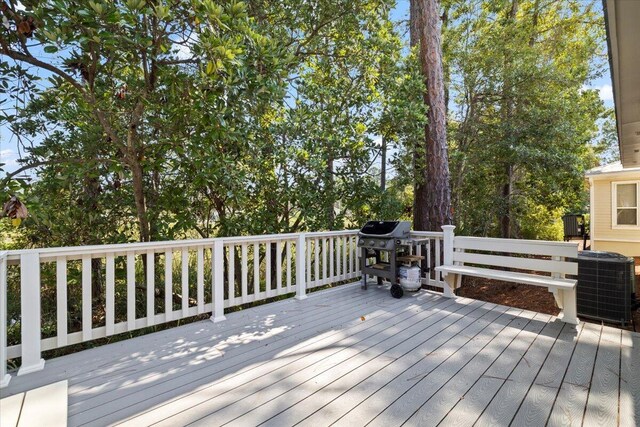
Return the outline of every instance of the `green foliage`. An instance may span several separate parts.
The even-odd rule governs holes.
[[[606,113],[596,91],[583,89],[584,84],[601,71],[594,53],[603,43],[603,27],[601,17],[592,4],[576,2],[514,1],[450,2],[452,24],[445,35],[448,39],[447,60],[455,75],[451,85],[458,109],[453,116],[450,134],[452,180],[456,218],[461,231],[468,234],[528,236],[534,238],[553,237],[541,217],[556,218],[566,210],[585,209],[584,171],[595,165],[597,159],[592,142],[598,133],[597,120]]]
[[[0,103],[1,123],[10,127],[26,148],[22,166],[31,171],[32,183],[7,173],[0,186],[0,199],[17,193],[32,214],[17,231],[2,220],[2,234],[7,247],[73,245],[315,230],[355,227],[370,218],[411,218],[413,175],[412,153],[424,138],[426,113],[423,101],[424,85],[416,59],[402,41],[403,30],[388,18],[393,2],[384,0],[256,1],[86,1],[60,0],[40,2],[24,0],[24,12],[12,6],[3,13],[10,25],[1,27],[0,92],[9,102]],[[504,0],[442,1],[447,18],[444,24],[443,46],[450,104],[448,129],[452,192],[458,230],[467,234],[500,235],[500,219],[508,214],[514,236],[556,238],[554,221],[564,210],[582,210],[586,203],[582,172],[616,144],[610,118],[598,135],[598,120],[608,117],[595,91],[583,90],[584,84],[600,71],[595,53],[602,45],[603,29],[599,10],[584,2],[521,0],[514,17],[508,17],[512,2]],[[393,170],[384,193],[379,191],[379,137],[385,138]],[[30,35],[18,29],[21,19],[35,24]],[[505,184],[512,185],[507,197],[502,191]]]

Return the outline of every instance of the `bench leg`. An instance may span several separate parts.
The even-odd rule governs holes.
[[[458,275],[450,274],[451,273],[445,275],[444,277],[445,285],[443,288],[443,293],[445,297],[450,298],[455,298],[456,296],[454,292],[456,287],[456,279]]]
[[[554,292],[554,295],[558,295],[556,299],[560,299],[562,303],[561,307],[563,312],[558,316],[563,322],[576,325],[580,324],[577,315],[577,307],[576,290],[565,290],[559,289]]]

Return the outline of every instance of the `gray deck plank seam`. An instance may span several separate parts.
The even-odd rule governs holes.
[[[311,333],[313,337],[321,337],[322,331],[313,331],[319,326],[314,324],[310,324],[308,328],[304,328],[296,332],[299,333]],[[336,330],[330,335],[340,334],[343,330],[344,324],[337,323],[327,330],[330,331],[334,329]],[[236,357],[249,352],[250,351],[254,351],[262,347],[264,344],[260,342],[255,341],[256,348],[243,348],[243,351],[239,355],[235,355]],[[343,312],[343,316],[340,317],[340,319],[345,318],[344,322],[348,324],[353,322],[353,320],[346,320],[348,319],[353,319],[351,311],[347,312]],[[353,313],[361,308],[358,306],[356,307],[351,307]],[[185,356],[188,358],[187,362],[194,356],[191,353]],[[434,298],[434,300],[439,301],[446,301],[441,297],[439,298]],[[289,338],[293,339],[299,335],[295,334]],[[118,390],[118,387],[109,391],[114,392]],[[153,366],[149,369],[157,368],[157,366]],[[280,341],[274,338],[276,343]],[[75,407],[75,403],[70,406]],[[275,349],[272,346],[271,350]],[[117,398],[121,397],[119,394]],[[378,318],[375,315],[374,318]],[[361,307],[366,307],[366,305]]]
[[[460,381],[461,377],[459,377],[466,368],[482,362],[479,361],[485,351],[497,345],[502,345],[497,343],[507,328],[505,328],[494,336],[478,353],[471,358],[455,373],[423,402],[405,422],[405,424],[411,422],[417,415],[423,411],[423,408],[441,393],[446,391],[446,386],[452,384],[456,385],[454,381]],[[493,361],[502,355],[519,334],[521,330],[524,330],[531,320],[521,327],[523,329],[518,329],[513,337],[509,339],[507,335],[508,340],[502,349],[496,355],[492,357],[491,361],[484,370],[477,375],[479,379],[490,367]],[[436,421],[439,425],[449,412],[456,405],[454,404]],[[471,384],[467,388],[468,391],[473,384]]]
[[[369,399],[385,387],[395,381],[392,379],[386,384],[374,393],[369,396],[358,404],[351,408],[351,409],[341,416],[339,420],[351,414],[354,410],[358,410],[364,404],[366,404]],[[533,317],[534,317],[535,313],[528,312],[524,311],[520,311],[518,314],[518,318],[514,319],[510,323],[517,322],[522,319],[526,320],[526,322],[518,327],[522,329],[526,327],[530,322]],[[530,317],[521,317],[522,314],[529,315],[530,313]],[[438,367],[434,367],[431,371],[433,371]],[[378,414],[379,414],[383,411],[379,411]],[[374,419],[371,419],[370,422]]]
[[[491,403],[491,402],[495,396],[499,391],[504,383],[509,377],[516,368],[520,359],[518,359],[518,362],[514,363],[513,366],[505,376],[505,378],[495,378],[502,381],[502,383],[495,392],[494,394],[482,411],[478,414],[474,423],[475,424],[482,414]],[[474,383],[467,391],[467,394],[482,378],[486,377],[485,373],[489,372],[504,353],[509,351],[510,345],[509,345],[494,360],[484,372]],[[514,343],[521,335],[529,324],[534,319],[532,318],[523,327],[518,333],[514,339],[510,343]],[[521,357],[523,357],[530,346],[535,342],[535,338],[533,338],[529,347],[523,352]],[[453,411],[460,401],[459,401],[448,411],[447,415]],[[440,421],[443,422],[446,418],[446,416]]]
[[[425,299],[422,305],[437,306],[440,304],[447,304],[448,300],[442,298],[438,298],[435,302],[431,299]],[[229,378],[225,378],[219,380],[212,383],[207,384],[203,389],[209,388],[222,382],[231,379]],[[372,328],[376,327],[380,323],[375,323],[369,322],[369,324],[357,333],[360,333]],[[230,378],[232,378],[238,375],[247,373],[250,370],[244,370],[235,374]],[[316,344],[317,341],[315,341],[297,349],[299,350],[312,345]],[[381,324],[384,320],[384,314],[376,318]],[[351,329],[356,328],[363,323],[359,323],[347,329],[347,330]],[[405,307],[402,312],[410,311],[412,307]],[[271,362],[271,360],[264,362],[260,365],[258,367],[265,365]],[[339,334],[345,331],[344,329],[333,335]],[[181,397],[178,397],[170,400],[173,402]],[[272,353],[278,349],[271,349],[269,352]],[[145,390],[141,390],[136,393],[143,393]],[[170,402],[164,402],[165,405]],[[249,369],[252,370],[257,367]],[[329,338],[328,336],[323,339]]]
[[[83,384],[87,382],[91,383],[96,381],[94,377],[90,375],[90,377],[73,384],[73,389],[70,393],[70,397],[81,392],[86,388],[80,388],[78,384]],[[293,328],[290,330],[298,333],[310,330],[317,326],[309,322],[308,319],[309,314],[305,312],[300,314],[298,318],[306,320],[304,323],[308,323],[311,327],[300,329]],[[177,361],[175,359],[164,363],[160,362],[156,364],[147,365],[144,369],[141,369],[135,372],[141,374],[147,370],[156,369],[161,366],[171,364]],[[355,307],[367,307],[371,301],[375,301],[376,299],[363,297],[363,298],[352,301],[358,303]],[[224,339],[216,339],[216,346],[220,344],[221,341],[225,341],[234,336],[234,335],[228,335],[233,331],[230,331]],[[324,307],[319,307],[317,311],[320,311],[318,318],[321,319],[326,317],[326,312],[322,312]],[[109,378],[110,382],[129,375],[126,373],[122,375]],[[184,355],[185,358],[192,358],[201,352],[194,353],[189,353]],[[191,343],[191,345],[199,345],[203,343],[200,341]],[[341,305],[331,309],[339,312]],[[297,322],[298,317],[291,319],[293,322]],[[151,361],[152,364],[160,358],[156,358]],[[278,339],[278,336],[273,336],[274,341]],[[287,323],[289,323],[289,319],[282,319]],[[205,336],[204,341],[209,340]],[[100,377],[104,378],[104,374]],[[339,327],[340,325],[335,326]]]
[[[520,402],[509,423],[509,425],[512,425],[521,407],[533,385],[535,384],[535,380],[542,370],[544,364],[550,356],[551,352],[557,341],[563,330],[561,330],[555,338],[553,343],[550,347],[549,350],[545,356],[544,359],[531,382],[528,387],[526,392],[523,398]],[[572,325],[564,325],[562,329],[564,329],[568,327],[575,327]]]
[[[527,349],[519,359],[517,364],[502,384],[490,403],[484,410],[484,414],[487,414],[487,409],[493,409],[495,404],[498,409],[503,408],[507,413],[502,415],[506,416],[509,420],[508,424],[511,425],[517,414],[519,408],[543,366],[564,326],[556,322],[548,322],[537,334]],[[509,389],[514,387],[514,381],[517,381],[519,385],[523,385],[529,382],[529,386],[514,410],[505,406],[514,401],[513,399],[498,399],[502,392],[509,393]],[[538,363],[534,360],[538,355],[539,366],[532,377],[531,363]],[[517,388],[512,391],[512,395],[520,392],[523,388]],[[545,342],[551,333],[556,336],[551,335],[553,342]],[[528,367],[522,374],[523,361]],[[512,411],[509,417],[508,410]],[[537,355],[536,352],[542,352]]]
[[[492,324],[488,324],[482,328],[479,332],[475,334],[471,337],[462,336],[468,339],[458,348],[443,361],[427,373],[424,374],[420,380],[413,384],[412,384],[410,388],[398,396],[388,405],[379,412],[367,425],[372,423],[376,421],[386,410],[390,408],[404,396],[416,387],[423,381],[427,379],[429,375],[441,366],[444,366],[444,364],[469,343],[473,339],[478,335],[479,335],[488,328],[490,328]],[[496,334],[507,326],[504,324],[496,333]]]
[[[596,363],[598,358],[598,354],[600,350],[600,346],[603,334],[603,329],[605,325],[601,324],[600,334],[598,342],[598,348],[596,352],[592,369],[589,383],[587,393],[587,400],[585,401],[581,423],[581,426],[584,422],[584,419],[587,411],[588,405],[589,394],[591,393],[591,389],[593,382],[593,376],[595,371]]]
[[[204,323],[207,327],[211,328],[211,332],[221,332],[228,335],[234,331],[243,329],[246,325],[246,320],[242,316],[249,316],[256,320],[261,314],[242,314],[243,310],[229,314],[224,325],[216,326],[205,322],[210,322],[206,320],[163,331],[154,332],[137,338],[140,345],[148,344],[158,341],[165,342],[170,339],[177,338],[185,334],[185,328],[187,333]],[[78,373],[87,375],[92,378],[92,373],[103,366],[110,366],[111,362],[104,362],[104,353],[99,346],[95,348],[53,359],[47,361],[47,368],[61,370],[69,366],[75,369],[82,369],[84,366],[78,366],[75,359],[80,358],[89,369],[88,371],[82,371]],[[349,296],[354,301],[377,301],[379,296],[368,294],[364,292]],[[357,283],[342,286],[330,290],[329,294],[342,293],[349,295],[350,288],[356,287]],[[291,298],[274,303],[274,305],[283,306],[290,305],[294,306],[299,303]],[[20,384],[29,387],[31,382],[38,382],[37,378],[27,376],[21,379]],[[251,311],[255,309],[270,315],[274,310],[267,310],[270,303],[261,306],[252,308]],[[317,299],[317,303],[325,299],[330,299],[321,292],[306,300]],[[312,306],[311,310],[299,315],[304,316],[314,312],[321,312],[324,307]],[[95,365],[88,357],[94,352],[98,359],[102,361],[102,365]],[[115,346],[126,347],[127,340],[109,345]],[[64,379],[71,379],[76,378],[65,375]],[[237,313],[239,319],[233,319],[233,315]],[[128,363],[135,364],[136,360],[129,360]],[[3,390],[2,396],[10,390]],[[233,322],[241,322],[235,326]],[[123,364],[122,368],[128,366]]]
[[[549,385],[549,383],[545,384],[540,382],[540,377],[548,366],[550,359],[554,353],[558,344],[562,345],[562,342],[557,341],[563,336],[563,334],[575,331],[577,326],[571,325],[565,325],[563,329],[558,336],[555,341],[532,383],[530,385],[528,390],[520,404],[511,422],[513,424],[523,409],[523,407],[528,401],[529,395],[533,400],[534,387],[536,386],[552,390],[554,390],[553,400],[550,405],[547,413],[544,418],[544,425],[551,413],[551,408],[556,398],[559,389],[562,383],[562,377],[560,380],[558,387]],[[580,324],[577,328],[577,334],[575,340],[572,340],[571,353],[566,360],[566,364],[562,365],[563,378],[569,364],[573,352],[577,343],[579,336],[582,331],[583,324]],[[537,406],[534,402],[534,407]],[[522,415],[526,417],[525,413]]]
[[[522,340],[521,334],[525,334],[525,340],[531,340],[525,349],[522,350],[520,356],[518,357],[518,351],[513,349],[510,350],[510,346],[506,348],[504,354],[508,354],[515,351],[514,357],[509,358],[514,361],[512,368],[503,377],[505,378],[496,378],[502,381],[500,385],[484,408],[477,414],[476,419],[473,424],[476,425],[481,420],[483,415],[486,411],[493,404],[496,397],[508,382],[522,361],[528,353],[533,345],[537,340],[541,332],[551,324],[550,322],[553,318],[548,316],[545,324],[537,328],[535,324],[529,323],[535,329],[531,330],[527,329],[528,325],[518,333],[518,337]],[[489,372],[494,367],[494,363],[485,370],[485,373]],[[494,361],[498,361],[497,357]]]
[[[424,304],[433,305],[431,304],[439,305],[437,304],[447,303],[446,299],[441,298],[434,301],[429,299],[425,299]],[[145,390],[136,390],[134,394],[138,395],[142,394],[141,400],[135,404],[143,403],[144,401],[149,400],[146,396]],[[259,358],[265,354],[260,352],[261,348],[259,346],[254,350],[260,353],[251,359]],[[233,374],[233,376],[240,375],[249,371],[250,369],[244,369]],[[224,368],[224,370],[219,372],[227,371],[239,364],[242,365],[241,361],[236,363],[237,364]],[[313,341],[300,348],[303,348],[314,344],[317,340],[312,334]],[[203,386],[205,388],[210,387],[222,381],[223,379],[207,384],[207,387]],[[370,321],[364,331],[378,324]],[[279,349],[279,347],[272,347],[269,351],[269,353],[273,353]],[[159,388],[164,382],[148,387],[151,388]],[[327,339],[332,336],[340,333],[340,329],[328,337],[321,338],[323,339]],[[298,337],[291,337],[294,343],[299,342]],[[350,326],[350,328],[357,327],[361,327],[361,322],[359,322],[354,326]],[[266,361],[257,366],[256,366],[251,369],[257,368],[270,361]],[[190,384],[184,384],[180,387],[185,387],[190,386]],[[170,386],[171,379],[165,382]],[[171,388],[169,390],[161,394],[170,393]],[[115,400],[121,399],[118,395]],[[293,348],[299,347],[297,343]],[[157,396],[153,397],[157,399]]]
[[[583,327],[580,332],[572,349],[571,356],[566,366],[559,386],[556,391],[555,396],[552,403],[551,409],[550,409],[545,422],[545,426],[547,426],[553,411],[553,407],[556,405],[556,401],[560,393],[561,389],[566,377],[572,359],[581,337],[584,331]]]
[[[548,418],[547,425],[551,424],[556,411],[559,413],[555,417],[569,416],[568,420],[556,420],[557,423],[566,423],[567,421],[572,425],[574,425],[571,410],[576,409],[580,417],[579,424],[582,425],[590,385],[597,355],[597,348],[599,344],[602,332],[602,324],[597,328],[595,324],[588,323],[583,327],[583,331],[573,353],[562,382],[560,386],[555,400]],[[584,375],[581,371],[582,364],[591,364],[589,375],[584,378],[579,378]],[[597,341],[590,334],[594,333],[597,329]],[[561,396],[567,399],[565,403],[560,401]],[[590,346],[595,346],[595,351],[590,352]],[[573,387],[578,388],[578,394],[574,392]]]
[[[282,413],[313,396],[320,392],[325,388],[331,385],[365,365],[380,357],[384,357],[385,354],[406,342],[414,337],[409,337],[394,347],[382,353],[367,361],[362,365],[357,366],[345,373],[339,376],[330,382],[317,389],[308,395],[276,413],[272,414],[271,416],[260,423],[260,425],[265,423]],[[452,324],[432,335],[412,348],[385,364],[357,383],[353,384],[351,388],[356,386],[371,376],[375,374],[396,361],[398,359],[404,356],[414,350],[418,347],[426,343],[437,335],[444,332],[450,327],[456,324],[464,318],[455,320]],[[494,307],[492,311],[496,308]],[[248,413],[252,411],[247,411]]]
[[[491,367],[494,364],[492,363],[508,350],[510,344],[516,340],[520,333],[519,331],[509,342],[501,352],[496,356],[492,362],[478,377],[467,389],[465,392],[465,394],[475,386],[475,385],[484,375]],[[447,417],[455,407],[457,405],[453,405],[442,418],[438,423],[439,426]],[[525,324],[522,329],[523,329],[527,326]],[[428,401],[424,403],[426,404],[428,402]]]
[[[385,328],[374,334],[365,338],[361,341],[359,342],[365,342],[365,340],[369,339],[374,336],[385,332]],[[424,319],[421,321],[425,321],[429,318],[433,316],[444,312],[434,312]],[[459,307],[456,311],[456,312],[463,309],[469,305],[467,305]],[[313,365],[313,364],[311,365],[306,365],[302,368],[300,369],[305,369]],[[276,383],[269,383],[265,388],[269,387],[275,384]],[[323,362],[322,358],[321,360],[314,362],[314,364],[318,363]],[[450,313],[445,316],[445,318],[449,316],[454,313]],[[229,406],[235,403],[235,400],[234,402],[230,402],[228,406]],[[284,378],[281,378],[278,382],[286,378],[288,378],[288,376]],[[384,328],[384,324],[381,323],[380,326]],[[473,310],[482,308],[479,306]],[[221,410],[225,408],[224,407],[222,407],[217,410]],[[417,315],[413,315],[408,318],[414,317]],[[299,370],[291,374],[292,375],[298,372]],[[172,416],[176,415],[176,413],[174,413],[170,416]],[[406,320],[401,321],[406,323]],[[255,391],[258,392],[262,390],[260,390]],[[365,351],[363,350],[358,353]],[[388,339],[392,337],[388,337],[387,339]],[[354,343],[353,345],[354,345],[358,343]],[[212,399],[208,399],[207,401],[208,401]],[[356,355],[352,356],[353,357]]]
[[[309,413],[296,422],[299,424],[304,422],[308,423],[308,419],[325,410],[330,405],[346,394],[356,390],[356,386],[357,386],[373,378],[385,369],[387,368],[385,367],[365,376],[359,383],[350,384],[349,388],[337,395],[330,401],[322,404],[315,410]],[[466,325],[463,329],[451,335],[441,343],[436,345],[433,349],[429,351],[428,355],[436,353],[436,350],[446,345],[457,336],[461,331],[473,326],[471,325]],[[372,392],[360,400],[360,404],[370,396],[384,387],[394,379],[390,379]],[[433,341],[437,342],[438,335],[442,334],[448,329],[457,325],[457,322],[432,337],[424,344],[428,344]],[[421,362],[425,357],[421,357],[411,364],[412,367]],[[502,312],[507,311],[502,307],[496,307]],[[408,353],[402,357],[410,357],[409,353]],[[406,371],[408,368],[404,367],[402,372]],[[356,405],[350,407],[353,409]]]

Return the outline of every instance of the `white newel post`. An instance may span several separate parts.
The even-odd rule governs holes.
[[[454,232],[455,226],[451,225],[442,225],[443,235],[443,253],[444,257],[442,265],[449,266],[453,265],[454,241]],[[444,277],[446,284],[443,288],[444,297],[455,297],[454,291],[455,289],[455,276],[451,274],[448,274]]]
[[[11,377],[6,373],[7,347],[7,271],[6,252],[4,253],[0,253],[0,388],[8,386]]]
[[[213,246],[212,263],[212,282],[213,289],[212,289],[214,312],[211,320],[215,323],[225,320],[224,311],[224,243],[223,239],[216,239]]]
[[[22,363],[17,375],[19,376],[42,370],[45,363],[41,356],[41,313],[40,309],[41,305],[40,294],[40,268],[39,253],[36,251],[27,251],[21,255],[20,267],[21,285],[21,349]]]
[[[305,252],[306,248],[306,236],[304,233],[300,233],[297,240],[296,249],[296,299],[301,300],[306,298],[306,256]]]

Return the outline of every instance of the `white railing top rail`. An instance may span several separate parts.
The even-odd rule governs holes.
[[[511,238],[499,238],[483,237],[461,236],[455,236],[455,241],[483,242],[487,242],[513,244],[526,244],[544,246],[548,247],[551,246],[555,246],[573,248],[578,246],[578,242],[564,242],[560,241],[538,240],[517,239]]]
[[[443,237],[443,232],[429,231],[410,231],[410,236],[422,237],[426,237],[439,238]]]
[[[334,231],[303,233],[292,233],[228,237],[193,239],[146,242],[137,242],[117,244],[92,245],[82,246],[38,248],[21,250],[7,251],[7,258],[10,263],[15,263],[19,261],[21,255],[35,251],[39,253],[41,261],[52,261],[59,257],[80,257],[84,255],[104,256],[108,254],[123,254],[134,251],[142,253],[151,250],[163,250],[175,248],[198,247],[212,245],[218,240],[222,240],[224,244],[230,244],[251,243],[269,241],[283,241],[296,239],[301,234],[311,238],[325,236],[323,237],[343,236],[352,235],[359,230],[343,230],[341,231]]]

